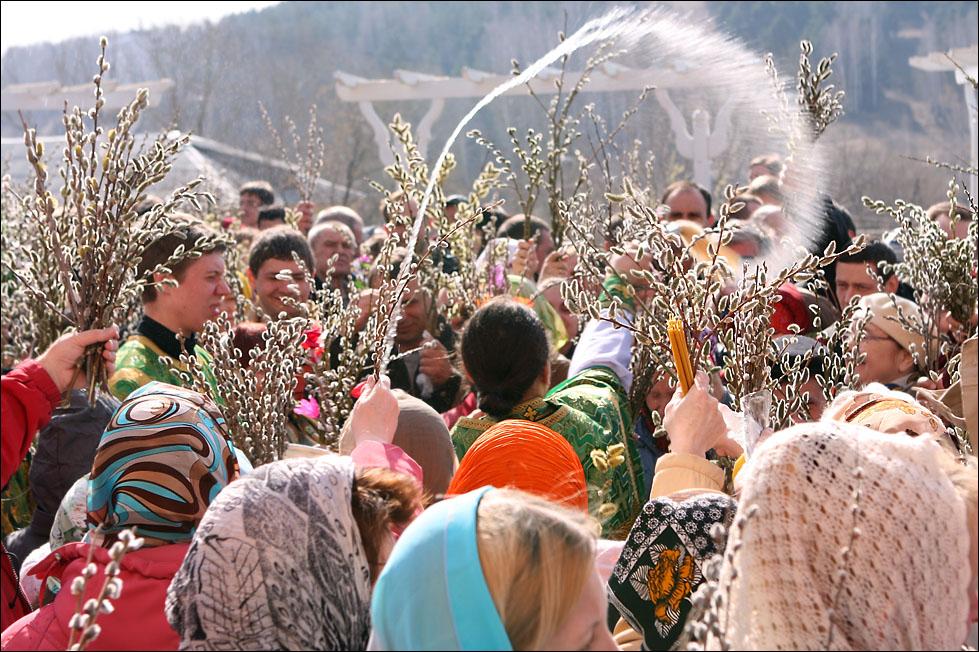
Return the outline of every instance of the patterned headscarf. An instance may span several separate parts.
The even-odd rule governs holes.
[[[370,630],[370,586],[369,567],[351,505],[355,467],[349,458],[330,455],[316,458],[288,459],[261,466],[223,491],[208,510],[197,531],[183,563],[168,590],[166,605],[167,620],[180,637],[181,650],[240,649],[244,650],[271,649],[365,650]]]
[[[644,649],[669,649],[679,638],[692,605],[691,597],[703,580],[703,565],[712,557],[724,551],[716,548],[710,529],[716,524],[729,526],[736,508],[736,502],[727,495],[716,493],[703,493],[678,502],[666,497],[653,499],[646,504],[631,531],[609,581],[609,599],[633,629],[644,637]]]
[[[906,434],[912,437],[925,436],[934,439],[948,448],[953,447],[943,424],[937,416],[908,394],[890,390],[880,384],[871,384],[861,390],[841,393],[827,408],[821,420],[848,423],[867,427],[880,433],[893,434]]]
[[[56,513],[49,535],[50,550],[55,550],[64,544],[82,541],[88,529],[87,516],[87,505],[89,474],[86,473],[73,484],[62,500]]]
[[[147,547],[190,541],[208,506],[221,490],[239,475],[235,452],[222,417],[215,404],[197,392],[158,382],[152,382],[130,394],[117,411],[102,437],[93,462],[88,494],[88,521],[91,527],[103,526],[96,544],[111,545],[119,531],[134,526]]]
[[[461,494],[485,486],[516,488],[588,512],[588,494],[583,467],[575,451],[566,439],[551,429],[531,421],[512,419],[502,421],[487,429],[473,444],[464,457],[449,486],[448,494]]]

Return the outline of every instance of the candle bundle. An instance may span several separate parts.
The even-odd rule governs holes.
[[[694,374],[688,349],[685,331],[682,320],[675,318],[668,320],[667,331],[679,383],[684,396],[694,383]]]

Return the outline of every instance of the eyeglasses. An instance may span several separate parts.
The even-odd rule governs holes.
[[[869,341],[890,341],[898,344],[892,337],[886,336],[879,336],[865,335],[862,340]]]
[[[866,341],[889,341],[900,347],[901,345],[893,338],[887,335],[875,335],[868,332],[863,335],[862,339]]]

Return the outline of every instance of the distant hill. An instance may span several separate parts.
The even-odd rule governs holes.
[[[276,119],[285,114],[304,117],[310,102],[319,104],[332,154],[326,174],[339,183],[366,191],[365,177],[380,178],[380,166],[368,127],[355,107],[336,100],[333,75],[338,69],[364,77],[389,77],[395,68],[457,76],[463,66],[506,73],[513,57],[527,63],[556,42],[559,29],[572,30],[607,7],[596,2],[416,2],[412,3],[338,2],[285,2],[279,5],[192,27],[135,31],[110,37],[111,76],[121,82],[170,77],[177,85],[148,116],[147,129],[175,126],[242,149],[272,154],[268,134],[256,108],[260,99]],[[785,78],[796,68],[800,38],[813,40],[817,56],[839,51],[834,81],[846,91],[846,117],[834,137],[853,151],[846,157],[874,161],[878,169],[858,188],[843,184],[834,191],[857,214],[859,195],[900,196],[928,203],[943,191],[943,175],[910,166],[899,155],[943,155],[952,160],[968,160],[968,142],[964,102],[951,74],[924,73],[908,66],[908,57],[977,42],[977,6],[975,2],[703,2],[675,4],[693,20],[709,21],[759,52],[772,51]],[[98,47],[93,37],[7,50],[0,64],[0,85],[53,80],[68,84],[90,80]],[[460,158],[460,180],[475,174],[485,157],[476,147],[466,147]],[[439,143],[465,106],[449,106],[434,135]],[[523,116],[522,109],[502,110],[484,125],[491,130]],[[29,118],[43,130],[55,134],[61,119],[56,115],[34,114]],[[17,136],[21,130],[15,116],[3,113],[2,135]],[[398,107],[410,119],[418,121],[424,106]]]

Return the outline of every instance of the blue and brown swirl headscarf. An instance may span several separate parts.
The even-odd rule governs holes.
[[[110,546],[119,531],[135,526],[148,547],[190,541],[208,506],[221,490],[239,475],[234,448],[223,417],[214,403],[199,393],[160,382],[152,382],[130,394],[117,411],[103,434],[94,458],[89,487],[87,520],[91,528],[102,527],[95,543]]]

